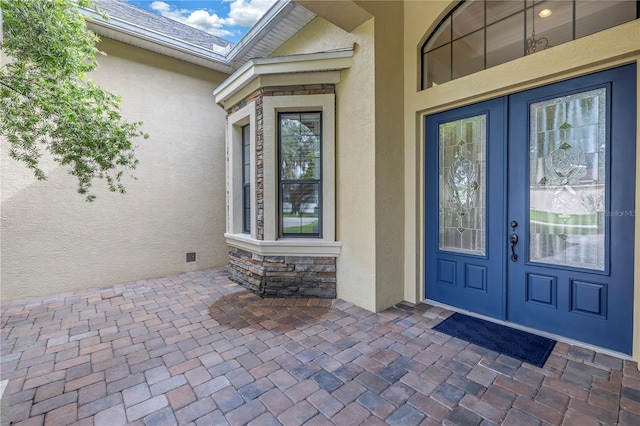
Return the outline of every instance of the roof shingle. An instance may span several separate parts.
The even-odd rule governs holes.
[[[111,18],[122,20],[148,30],[154,31],[215,52],[233,47],[233,43],[216,36],[146,10],[121,0],[93,0],[94,5],[100,10],[107,13]]]

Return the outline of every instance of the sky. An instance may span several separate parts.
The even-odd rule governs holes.
[[[128,2],[166,17],[215,35],[232,42],[236,43],[259,19],[277,0],[125,0]]]

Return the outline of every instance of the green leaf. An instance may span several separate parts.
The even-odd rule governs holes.
[[[130,123],[123,119],[119,111],[120,97],[104,90],[87,78],[87,74],[96,68],[97,36],[87,29],[85,19],[77,7],[91,7],[90,0],[0,0],[3,16],[4,39],[0,48],[13,59],[0,69],[0,134],[10,142],[10,156],[30,168],[39,180],[47,177],[37,165],[44,150],[50,152],[56,162],[69,168],[69,173],[77,177],[79,194],[86,194],[87,202],[96,199],[89,191],[95,179],[104,179],[111,191],[126,192],[120,179],[137,165],[132,140],[139,137],[148,138],[147,134],[141,131],[142,122]]]

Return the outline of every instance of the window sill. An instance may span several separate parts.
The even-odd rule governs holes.
[[[225,233],[226,243],[231,246],[242,249],[264,256],[309,256],[338,257],[343,243],[334,241],[328,241],[320,239],[307,239],[301,238],[283,239],[275,241],[268,241],[256,240],[245,234],[233,234]]]

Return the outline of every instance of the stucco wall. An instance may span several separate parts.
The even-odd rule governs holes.
[[[398,64],[403,64],[403,3],[395,1],[358,2],[358,4],[375,17],[375,132],[376,136],[375,155],[376,178],[375,182],[376,234],[376,311],[380,311],[404,300],[403,283],[404,242],[403,234],[404,226],[404,187],[403,183],[404,157],[403,98],[404,74]]]
[[[104,88],[122,96],[122,111],[129,121],[144,121],[143,130],[151,135],[148,140],[138,140],[137,156],[141,163],[133,173],[137,180],[125,179],[127,195],[109,193],[102,182],[95,182],[96,202],[88,203],[76,191],[76,181],[61,167],[48,161],[44,167],[49,179],[44,182],[36,181],[23,165],[7,157],[7,143],[2,141],[1,164],[1,297],[3,301],[111,284],[222,265],[226,263],[226,246],[223,236],[225,228],[225,190],[224,111],[213,102],[212,90],[227,77],[220,73],[105,39],[99,47],[109,55],[98,58],[100,66],[91,77]],[[197,262],[186,263],[185,252],[197,252]]]
[[[284,55],[325,51],[350,46],[356,43],[352,68],[341,72],[341,80],[336,88],[336,239],[344,244],[337,262],[337,297],[371,310],[376,310],[376,252],[375,223],[375,151],[374,28],[373,20],[368,21],[348,33],[320,18],[316,18],[272,55]]]
[[[356,44],[353,67],[341,73],[341,80],[337,87],[337,218],[337,239],[344,244],[337,265],[337,297],[377,312],[403,300],[404,208],[403,175],[404,165],[403,89],[404,74],[398,65],[403,63],[403,2],[358,1],[357,5],[373,17],[350,32],[340,29],[319,17],[273,54],[280,55],[324,51]]]
[[[406,1],[405,5],[404,24],[404,49],[405,97],[404,101],[405,151],[405,268],[405,299],[414,302],[424,299],[423,213],[423,171],[424,117],[428,114],[535,87],[627,63],[637,62],[640,57],[640,20],[635,21],[527,56],[423,91],[419,91],[420,49],[426,37],[449,9],[458,2],[416,1]],[[640,220],[636,214],[635,317],[640,316],[640,267]],[[634,359],[640,359],[640,327],[634,327]],[[637,182],[638,195],[635,202],[640,202],[640,186]],[[635,175],[640,178],[640,167]],[[640,142],[640,131],[636,138]]]

